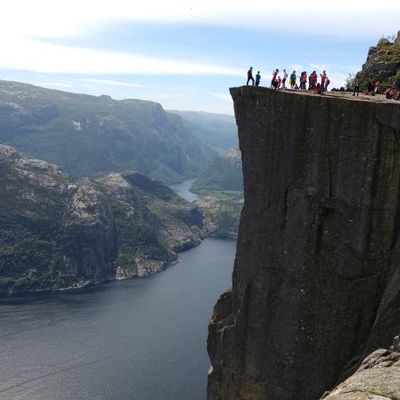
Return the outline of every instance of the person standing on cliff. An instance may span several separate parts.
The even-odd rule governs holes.
[[[281,82],[281,77],[278,75],[275,79],[273,84],[274,90],[276,90],[280,88]]]
[[[327,75],[325,69],[321,75],[320,73],[321,79],[321,83],[320,87],[321,87],[320,91],[321,93],[319,94],[323,94],[325,90],[325,84],[327,79]]]
[[[330,81],[328,77],[327,77],[325,82],[325,86],[324,90],[327,91],[328,91],[328,86],[330,85]]]
[[[286,89],[286,85],[285,84],[288,77],[288,74],[285,68],[283,71],[282,85],[282,89]]]
[[[291,89],[295,89],[294,88],[296,84],[296,80],[297,76],[296,75],[296,71],[293,71],[290,77],[290,85]]]
[[[316,71],[314,70],[310,75],[310,83],[309,90],[315,90],[316,84],[317,86],[317,81],[318,79]]]
[[[250,67],[247,73],[247,81],[246,85],[249,85],[250,80],[252,82],[252,86],[254,86],[255,83],[254,80],[252,72],[253,67]]]
[[[359,78],[356,76],[354,79],[354,87],[353,96],[357,95],[358,98],[359,94]]]
[[[274,69],[276,70],[273,70],[272,74],[271,87],[274,88],[275,88],[276,84],[276,79],[278,72],[279,74],[279,69]]]
[[[258,71],[256,75],[256,77],[255,86],[259,86],[261,78],[260,71]]]

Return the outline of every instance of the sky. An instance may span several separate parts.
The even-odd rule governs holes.
[[[167,109],[204,111],[233,114],[232,102],[229,95],[229,87],[245,84],[247,71],[250,66],[261,71],[261,85],[270,86],[272,69],[321,72],[325,69],[334,88],[343,85],[348,74],[357,72],[366,58],[369,46],[374,45],[380,37],[395,34],[400,28],[400,0],[328,0],[324,1],[296,0],[269,1],[207,0],[139,0],[2,0],[2,11],[0,15],[0,79],[25,82],[53,89],[98,95],[106,94],[118,99],[137,98],[159,102]]]

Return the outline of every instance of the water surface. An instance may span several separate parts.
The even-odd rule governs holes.
[[[183,197],[186,201],[192,202],[200,199],[202,197],[197,194],[190,191],[190,188],[196,179],[189,179],[184,181],[181,183],[168,186],[180,196]]]
[[[165,271],[148,278],[111,283],[73,293],[27,295],[0,299],[0,400],[93,400],[98,399],[131,400],[205,400],[208,361],[206,349],[207,323],[216,300],[222,291],[231,285],[230,281],[236,242],[207,238],[200,246],[181,254],[182,262],[169,268]]]

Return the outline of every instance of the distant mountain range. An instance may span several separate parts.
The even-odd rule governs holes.
[[[183,111],[171,111],[181,116],[184,121],[185,126],[199,139],[205,143],[214,150],[218,152],[225,151],[237,145],[238,141],[237,132],[237,128],[234,116],[222,114],[216,114],[203,112]]]
[[[151,176],[167,182],[174,182],[199,175],[207,166],[207,161],[231,143],[236,141],[236,128],[233,117],[191,112],[167,112],[157,103],[138,100],[114,100],[106,95],[100,97],[55,91],[21,83],[0,81],[0,293],[79,287],[105,280],[144,276],[158,271],[177,259],[178,252],[196,245],[206,236],[235,237],[241,204],[206,200],[197,204],[188,203]],[[213,172],[224,174],[223,168]],[[212,136],[213,123],[216,128]]]
[[[243,192],[243,178],[242,171],[241,154],[239,149],[236,146],[223,154],[215,155],[209,162],[207,167],[200,175],[192,185],[192,190],[197,193],[202,194],[208,194],[212,192],[225,191],[232,191]]]
[[[136,100],[115,100],[108,96],[94,96],[47,89],[23,83],[0,81],[0,142],[11,145],[32,156],[58,164],[73,177],[96,176],[112,171],[134,170],[166,182],[175,182],[198,175],[217,148],[236,139],[236,130],[232,123],[234,117],[217,115],[213,120],[212,115],[204,113],[182,113],[165,111],[160,104],[148,101]]]

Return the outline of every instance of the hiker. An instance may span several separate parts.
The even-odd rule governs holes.
[[[328,85],[329,87],[330,81],[328,77],[327,77],[326,79],[324,91],[328,91]]]
[[[275,83],[278,72],[279,74],[279,69],[274,69],[276,70],[273,70],[272,74],[271,87],[275,88]]]
[[[288,77],[288,72],[287,74],[286,69],[284,69],[283,72],[282,84],[282,88],[286,89],[285,83]]]
[[[258,71],[256,75],[256,79],[255,84],[257,86],[259,86],[261,78],[260,71]]]
[[[294,88],[296,85],[296,81],[297,77],[296,75],[296,71],[293,71],[290,77],[290,80],[289,81],[291,89],[295,89]]]
[[[301,74],[300,81],[300,89],[306,90],[307,74],[304,70]]]
[[[356,76],[354,79],[354,87],[353,96],[357,95],[358,98],[359,94],[359,78]]]
[[[325,83],[327,79],[327,75],[325,69],[322,74],[320,74],[321,79],[320,90],[320,94],[324,94],[323,93],[325,89]]]
[[[249,85],[250,80],[252,82],[252,86],[254,86],[255,83],[254,80],[252,72],[253,67],[250,67],[250,68],[247,73],[247,81],[246,85]]]
[[[375,87],[373,82],[371,81],[373,80],[369,80],[367,86],[367,94],[375,96],[374,91]]]
[[[280,88],[281,82],[281,77],[278,75],[275,80],[274,83],[274,90],[276,90]]]
[[[315,70],[310,74],[310,83],[309,90],[315,90],[315,89],[317,82],[317,74]]]

